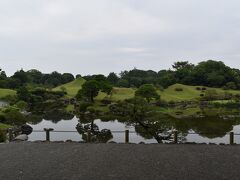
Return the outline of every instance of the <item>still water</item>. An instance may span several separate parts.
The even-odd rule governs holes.
[[[51,132],[51,141],[64,141],[69,140],[78,141],[82,141],[82,135],[78,133],[76,129],[76,125],[77,125],[79,121],[75,116],[72,120],[62,120],[56,123],[54,123],[48,120],[43,120],[39,123],[35,125],[28,124],[33,128],[33,131],[36,130],[42,130],[47,127],[48,128],[52,128],[57,131],[75,131],[77,132]],[[94,123],[98,126],[100,130],[103,129],[108,129],[112,131],[113,137],[110,141],[114,141],[119,143],[124,142],[125,138],[124,130],[135,131],[135,128],[132,126],[128,126],[125,124],[117,121],[117,120],[107,122],[103,122],[99,119],[94,121]],[[148,140],[135,133],[130,133],[130,141],[136,143],[142,142],[151,143],[157,143],[155,139],[150,139]],[[45,140],[46,137],[45,132],[34,132],[30,135],[29,136],[29,141],[44,140]],[[120,132],[114,133],[114,131],[122,131],[122,133]]]
[[[240,120],[205,119],[200,120],[178,120],[174,121],[174,129],[176,129],[183,134],[184,138],[184,142],[209,143],[229,143],[229,135],[228,133],[232,131],[236,133],[240,134]],[[29,124],[33,129],[35,131],[42,130],[45,128],[52,128],[56,131],[74,131],[76,132],[51,132],[51,141],[64,141],[68,140],[77,141],[82,141],[83,139],[82,135],[76,131],[76,125],[80,122],[78,118],[74,117],[73,119],[67,120],[53,121],[44,119],[36,124]],[[120,122],[116,120],[104,122],[99,119],[93,121],[98,126],[99,130],[105,129],[109,129],[112,133],[112,137],[109,141],[113,141],[119,143],[123,143],[125,139],[124,131],[128,130],[133,133],[130,133],[130,143],[138,143],[142,142],[149,143],[158,143],[155,139],[151,137],[145,138],[137,132],[134,126],[126,123]],[[34,132],[29,135],[29,141],[45,140],[45,132]],[[235,142],[240,144],[240,136],[235,136]],[[122,131],[122,133],[116,132],[114,131]]]
[[[5,101],[1,101],[0,99],[0,108],[8,105],[9,104]]]

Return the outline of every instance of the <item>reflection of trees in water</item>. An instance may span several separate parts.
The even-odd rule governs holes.
[[[86,124],[82,125],[80,122],[79,124],[77,124],[76,128],[79,133],[80,134],[82,135],[82,139],[87,142],[88,141],[90,140],[90,142],[98,142],[105,143],[109,141],[109,140],[113,138],[111,131],[109,129],[105,129],[99,130],[98,126],[95,124]],[[90,135],[90,137],[87,136]]]
[[[122,108],[125,106],[122,102],[119,109],[117,106],[113,108],[114,112],[121,114],[127,114],[130,122],[135,125],[136,132],[140,134],[143,137],[147,139],[154,138],[161,143],[163,139],[168,138],[169,132],[171,132],[171,129],[177,129],[183,140],[184,140],[190,130],[192,130],[204,137],[212,138],[221,137],[225,136],[228,132],[232,130],[234,125],[240,124],[240,119],[229,119],[225,120],[216,116],[214,116],[203,118],[181,119],[176,119],[162,113],[155,111],[142,99],[135,98],[124,103],[128,103],[126,104],[127,110],[119,113],[119,111],[124,111],[126,108]]]
[[[27,116],[27,122],[33,125],[39,124],[43,119],[44,118],[40,115],[31,114]]]
[[[137,133],[146,139],[150,139],[155,138],[158,143],[162,143],[164,139],[165,140],[171,140],[172,138],[173,129],[173,125],[171,121],[168,120],[169,116],[167,116],[161,113],[154,111],[150,106],[144,99],[140,98],[135,98],[122,102],[111,107],[110,109],[112,113],[118,115],[122,118],[122,114],[124,114],[125,120],[127,116],[128,122],[135,126],[135,129]]]
[[[163,141],[173,142],[173,133],[175,129],[174,124],[170,121],[169,117],[163,114],[159,113],[153,113],[151,116],[150,113],[148,118],[147,119],[146,117],[144,121],[137,122],[135,125],[135,129],[136,133],[142,136],[143,138],[148,139],[153,139],[153,138],[159,143],[163,143]],[[187,134],[186,133],[182,133],[180,132],[178,136],[179,137],[179,141],[184,141]]]
[[[136,125],[135,127],[136,131],[142,136],[147,139],[149,139],[150,138],[152,134],[158,134],[163,132],[167,132],[172,129],[174,129],[178,130],[181,139],[185,140],[186,135],[187,136],[188,132],[192,130],[196,133],[203,137],[206,137],[211,139],[219,137],[223,137],[229,132],[233,130],[233,126],[240,124],[240,119],[229,119],[225,120],[218,117],[195,118],[189,119],[179,119],[171,118],[167,116],[163,117],[165,116],[160,115],[160,117],[155,116],[153,119],[155,118],[155,122],[148,121],[147,123],[149,128],[148,132],[143,130],[142,126]],[[147,133],[150,131],[152,133]]]
[[[63,111],[52,111],[45,113],[43,116],[43,117],[45,120],[49,120],[54,123],[57,123],[62,120],[72,120],[74,117],[74,115],[70,113]]]
[[[126,114],[123,116],[118,116],[115,114],[104,114],[94,111],[90,111],[87,113],[79,115],[80,120],[78,126],[76,127],[80,134],[82,134],[84,140],[87,140],[87,132],[90,131],[92,142],[106,142],[113,138],[111,130],[106,129],[101,131],[94,122],[95,119],[100,119],[105,122],[111,121],[117,119],[118,121],[135,127],[136,133],[146,139],[150,139],[154,138],[160,143],[166,139],[171,139],[171,133],[173,129],[177,129],[182,139],[184,139],[189,131],[192,130],[200,135],[204,137],[211,138],[223,137],[224,136],[233,129],[233,126],[240,124],[240,119],[228,119],[224,120],[216,116],[216,117],[195,118],[189,119],[179,119],[173,118],[165,114],[150,109],[146,102],[143,100],[133,100],[128,102],[127,108],[124,108],[125,104],[121,104],[121,111],[127,110],[122,114]],[[42,118],[52,121],[53,123],[57,123],[62,120],[70,120],[74,118],[74,115],[67,113],[63,111],[52,111],[40,116],[36,115],[28,115],[28,122],[32,124],[37,124],[42,121]],[[119,110],[116,106],[114,110],[118,113]]]
[[[173,131],[173,127],[170,121],[167,120],[164,114],[160,113],[158,113],[150,108],[149,104],[143,99],[141,98],[135,98],[128,102],[132,104],[132,109],[130,115],[131,120],[135,123],[135,128],[137,133],[139,133],[142,137],[149,138],[155,138],[158,143],[162,143],[164,139],[165,140],[171,140]]]
[[[57,123],[62,120],[72,120],[74,117],[74,115],[70,113],[63,111],[50,111],[52,112],[48,112],[44,114],[31,114],[26,117],[27,118],[27,122],[30,124],[34,125],[38,124],[44,119],[50,121],[54,123]]]
[[[108,129],[105,129],[99,130],[99,128],[95,123],[94,125],[94,121],[99,115],[95,112],[90,112],[92,113],[87,113],[83,115],[80,115],[80,119],[79,122],[76,127],[77,131],[82,135],[82,139],[85,141],[106,143],[107,142],[113,138],[112,132]],[[88,137],[89,136],[91,137]]]
[[[184,132],[186,133],[191,130],[204,137],[210,138],[224,137],[228,132],[232,131],[234,125],[236,125],[240,123],[240,120],[238,119],[229,119],[225,120],[218,117],[204,117],[206,118],[202,118],[184,119],[172,119],[172,120],[174,123],[175,128],[179,130],[180,132]]]

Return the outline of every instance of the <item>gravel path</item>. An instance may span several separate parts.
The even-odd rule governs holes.
[[[194,145],[163,145],[153,144],[149,145],[123,144],[95,144],[61,143],[20,143],[0,144],[0,180],[11,179],[16,180],[20,179],[39,180],[53,180],[71,179],[76,180],[99,179],[103,180],[108,179],[120,179],[124,180],[131,179],[135,179],[139,180],[144,179],[150,180],[155,179],[208,179],[212,180],[217,179],[240,179],[240,146]]]

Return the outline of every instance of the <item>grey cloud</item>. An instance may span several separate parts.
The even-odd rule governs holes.
[[[221,60],[233,67],[239,68],[240,48],[238,44],[240,40],[240,2],[236,0],[226,1],[228,0],[173,0],[169,1],[163,0],[120,0],[88,0],[40,0],[32,1],[24,0],[20,1],[16,0],[9,1],[3,0],[0,4],[0,66],[10,74],[20,68],[29,69],[36,68],[46,72],[54,71],[78,73],[85,74],[102,73],[106,74],[112,71],[118,72],[135,67],[143,69],[148,69],[159,70],[163,68],[169,68],[174,61],[181,60],[190,60],[193,64],[203,60],[212,59]]]

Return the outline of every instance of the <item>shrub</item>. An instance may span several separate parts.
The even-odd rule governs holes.
[[[205,94],[205,98],[207,101],[216,100],[218,99],[218,95],[216,90],[212,89],[213,90],[207,90]]]
[[[229,102],[225,104],[225,107],[228,108],[239,108],[240,106],[240,104],[239,103]]]
[[[204,94],[200,94],[200,97],[204,97]]]
[[[21,110],[26,110],[28,105],[25,101],[18,101],[16,104],[17,107]]]
[[[226,86],[223,86],[222,89],[224,90],[228,90],[230,89]]]
[[[226,84],[226,88],[229,89],[236,90],[237,88],[236,84],[233,82],[229,82]]]
[[[131,114],[132,107],[129,103],[125,102],[117,102],[119,103],[111,104],[109,107],[110,112],[114,115],[123,116],[125,116]]]
[[[231,100],[233,98],[233,94],[231,93],[225,92],[224,95],[223,99],[226,100]]]
[[[177,115],[182,115],[184,113],[182,111],[178,111],[174,113]]]
[[[0,142],[5,142],[6,140],[6,133],[2,130],[0,130]]]
[[[157,106],[163,107],[167,107],[168,103],[166,101],[162,100],[157,100],[155,104]]]
[[[200,91],[202,89],[200,87],[196,87],[196,90]]]
[[[6,120],[5,116],[3,115],[5,114],[0,113],[0,122],[4,123]]]
[[[158,90],[163,91],[164,91],[164,87],[158,84],[157,83],[156,87]]]
[[[79,111],[82,112],[86,112],[88,108],[89,107],[93,104],[86,102],[81,102],[79,106]]]
[[[206,87],[202,87],[202,91],[206,91],[208,89]]]
[[[234,97],[235,101],[239,102],[240,100],[240,95],[238,94],[237,93]]]
[[[105,105],[108,105],[112,103],[113,102],[109,99],[105,98],[101,100],[101,103]]]
[[[168,105],[172,107],[175,106],[176,103],[172,100],[168,102]]]
[[[175,88],[175,92],[176,91],[178,92],[183,91],[183,89],[178,87],[179,88]]]

